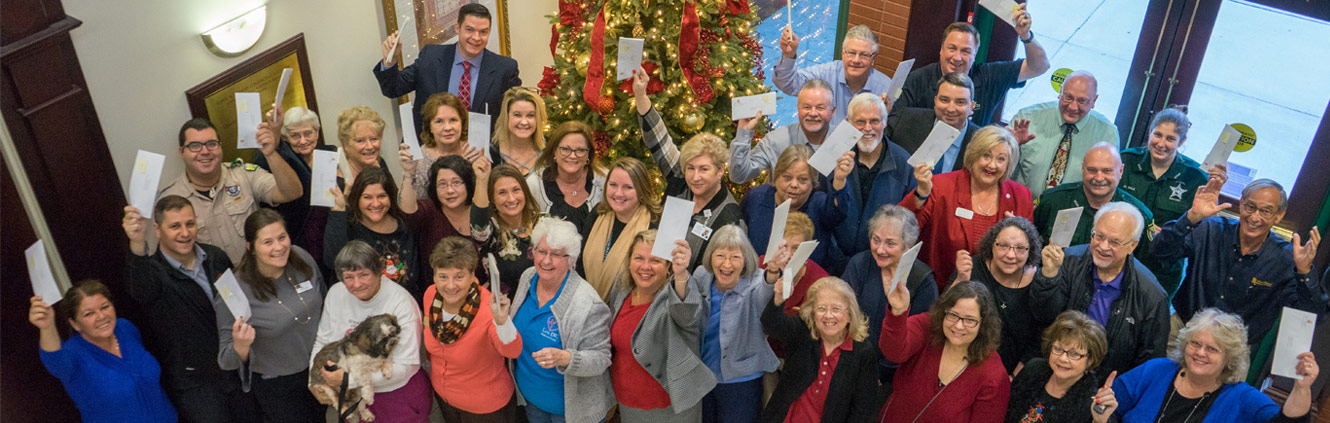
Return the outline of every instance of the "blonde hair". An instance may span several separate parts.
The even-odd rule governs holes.
[[[1250,348],[1247,342],[1247,330],[1240,316],[1223,312],[1215,308],[1207,308],[1194,314],[1182,329],[1178,332],[1175,345],[1168,351],[1168,357],[1179,366],[1185,369],[1185,360],[1187,344],[1201,331],[1209,331],[1217,344],[1224,353],[1224,364],[1218,379],[1225,384],[1245,381],[1250,361]]]
[[[655,190],[655,184],[650,179],[646,166],[639,160],[629,157],[622,157],[613,162],[607,175],[612,173],[614,169],[622,169],[628,174],[636,192],[639,206],[646,207],[653,221],[661,214],[660,194]],[[596,213],[601,214],[610,213],[614,210],[610,207],[608,199],[609,190],[605,189],[601,201],[596,207]]]
[[[723,169],[727,162],[729,155],[729,150],[724,140],[717,136],[711,133],[702,133],[691,137],[682,147],[680,155],[680,163],[681,167],[697,157],[705,155],[711,159],[717,167]]]
[[[854,341],[864,341],[868,335],[868,324],[866,316],[861,310],[854,292],[844,280],[833,276],[827,276],[816,281],[807,291],[804,302],[799,309],[799,315],[809,328],[811,336],[815,339],[820,339],[814,315],[818,293],[823,289],[827,289],[840,295],[847,304],[847,318],[849,325],[846,331],[847,336],[852,337]]]
[[[635,249],[640,244],[645,244],[649,247],[653,246],[657,237],[658,231],[654,229],[650,229],[639,232],[635,235],[630,246],[630,252],[625,257],[622,271],[614,283],[620,288],[631,291],[635,285],[630,268],[633,259],[631,250]],[[667,262],[666,269],[665,280],[668,281],[672,273],[672,266],[665,260],[651,255],[648,260],[659,260]]]
[[[510,134],[508,128],[510,108],[513,103],[520,101],[528,102],[533,104],[536,112],[536,121],[533,125],[532,144],[534,149],[538,151],[545,149],[545,126],[548,118],[544,101],[534,90],[524,87],[512,87],[504,94],[500,114],[497,119],[496,126],[493,136],[493,142],[501,148],[513,141],[509,139]]]
[[[805,213],[794,211],[788,213],[785,230],[781,236],[786,237],[793,235],[798,235],[802,237],[804,242],[814,239],[815,235],[815,227],[810,218]]]
[[[990,125],[982,128],[973,135],[965,151],[963,158],[963,167],[969,168],[991,150],[996,147],[1005,144],[1009,150],[1009,158],[1006,164],[1006,169],[999,182],[1009,179],[1016,168],[1020,158],[1020,152],[1019,145],[1012,133],[1006,129],[995,125]]]
[[[380,138],[387,123],[381,118],[379,114],[369,107],[361,105],[344,110],[338,115],[338,137],[341,144],[345,147],[353,138],[353,132],[355,124],[364,121],[368,122],[373,128]]]

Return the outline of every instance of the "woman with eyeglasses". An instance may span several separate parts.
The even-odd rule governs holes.
[[[291,237],[296,244],[308,250],[316,241],[321,244],[321,227],[312,227],[307,231],[307,217],[310,213],[311,182],[314,150],[336,151],[335,147],[323,144],[320,139],[321,126],[318,115],[309,109],[299,106],[290,108],[276,116],[280,126],[281,140],[277,147],[276,152],[295,172],[302,184],[303,192],[300,198],[274,206],[289,224]],[[253,163],[263,169],[272,172],[270,164],[265,155],[255,154]],[[307,238],[306,232],[317,232],[320,236]]]
[[[522,339],[522,353],[512,364],[512,372],[529,421],[533,423],[560,422],[601,422],[615,402],[607,369],[611,364],[611,311],[593,287],[578,275],[573,265],[579,259],[581,238],[573,224],[554,217],[546,217],[537,224],[532,234],[534,266],[522,274],[512,306],[513,320]]]
[[[512,87],[504,94],[501,110],[497,120],[489,155],[490,160],[494,165],[509,164],[517,168],[523,176],[531,174],[536,167],[536,162],[541,156],[546,144],[545,134],[547,121],[547,115],[544,101],[534,89],[523,87]]]
[[[478,179],[485,179],[491,164],[484,152],[468,144],[467,132],[469,114],[455,95],[444,91],[430,96],[420,110],[422,127],[419,136],[423,157],[409,157],[417,162],[413,167],[416,171],[413,180],[414,189],[418,192],[426,191],[429,181],[428,176],[422,173],[432,168],[432,164],[440,158],[448,156],[459,156],[476,165]]]
[[[593,140],[593,130],[581,121],[567,121],[560,124],[551,132],[544,151],[536,162],[535,169],[527,177],[527,184],[531,191],[539,210],[552,216],[558,217],[575,224],[584,238],[588,235],[597,215],[594,211],[602,198],[606,180],[604,169],[596,162],[597,152]]]
[[[997,350],[1008,373],[1016,374],[1024,362],[1038,355],[1038,342],[1040,322],[1036,321],[1029,302],[1030,288],[1039,264],[1042,246],[1038,232],[1031,222],[1021,217],[1008,217],[999,221],[980,238],[977,254],[973,258],[967,250],[956,251],[956,281],[974,281],[984,284],[993,296],[998,305],[998,314],[1002,321],[1002,341]]]
[[[1187,133],[1191,125],[1184,106],[1175,106],[1156,113],[1151,123],[1150,137],[1146,145],[1123,150],[1120,154],[1123,165],[1123,171],[1118,187],[1136,197],[1152,212],[1155,222],[1162,224],[1181,218],[1191,206],[1197,190],[1211,179],[1217,179],[1221,185],[1227,181],[1226,165],[1221,163],[1209,169],[1201,169],[1198,162],[1178,152],[1187,140]],[[1140,258],[1155,274],[1160,284],[1171,297],[1181,283],[1183,263],[1182,259],[1162,260],[1144,253]]]
[[[762,422],[869,422],[876,413],[874,403],[877,381],[878,352],[866,341],[868,322],[848,284],[838,278],[826,276],[809,287],[807,299],[796,315],[784,314],[781,305],[784,300],[781,283],[775,283],[772,301],[767,304],[761,318],[764,330],[787,346],[787,357],[777,385],[762,415]]]
[[[789,211],[804,212],[816,225],[815,239],[820,243],[810,257],[831,274],[839,274],[845,269],[846,259],[833,241],[835,228],[843,222],[846,216],[842,204],[848,204],[848,192],[841,188],[834,194],[818,188],[820,174],[807,162],[813,153],[811,147],[795,145],[785,149],[778,158],[775,167],[766,184],[750,189],[741,202],[740,208],[747,226],[749,242],[756,248],[765,249],[771,236],[775,209],[788,200],[790,204]],[[842,155],[829,182],[842,188],[852,166],[852,159]]]
[[[1086,315],[1078,311],[1071,310],[1063,312],[1043,333],[1042,342],[1043,357],[1031,359],[1013,380],[1005,423],[1058,422],[1086,422],[1091,420],[1091,407],[1099,386],[1099,379],[1094,371],[1107,352],[1107,342],[1104,328]]]
[[[413,159],[403,143],[399,150],[399,159],[404,170],[400,207],[405,221],[411,230],[416,241],[416,249],[421,252],[432,251],[439,241],[445,238],[455,236],[469,239],[479,253],[481,243],[474,241],[472,222],[481,222],[488,219],[488,210],[474,207],[471,198],[476,186],[475,165],[458,156],[445,156],[434,161],[426,173],[428,180],[424,199],[420,197],[413,181],[418,170],[419,161]],[[428,255],[422,254],[421,261],[416,264],[421,271],[422,282],[432,280],[433,269],[428,261]],[[477,266],[476,273],[482,284],[489,280],[487,271],[483,265]]]
[[[975,282],[959,282],[948,288],[926,313],[906,317],[910,305],[908,288],[902,284],[883,284],[889,303],[889,312],[884,320],[879,346],[885,358],[901,364],[894,377],[893,391],[882,412],[881,419],[885,423],[947,422],[996,423],[1002,421],[1006,413],[1009,396],[1010,381],[995,350],[1000,340],[1002,323],[991,295],[985,285]]]
[[[918,256],[934,268],[940,290],[945,290],[946,284],[954,276],[957,251],[976,251],[982,235],[998,221],[1009,215],[1032,219],[1033,207],[1030,189],[1010,179],[1019,162],[1020,148],[1010,131],[996,126],[987,126],[974,134],[964,153],[962,170],[934,175],[930,164],[922,163],[915,166],[915,174],[918,184],[914,193],[905,197],[900,204],[916,213],[921,228],[923,245]]]
[[[486,211],[485,215],[473,217],[472,238],[481,245],[481,253],[487,255],[491,254],[495,257],[498,275],[489,275],[490,282],[499,281],[499,285],[491,284],[492,288],[511,299],[520,274],[533,265],[531,254],[531,233],[540,217],[540,213],[521,173],[517,167],[505,163],[495,167],[487,180],[488,199],[494,202],[493,207],[479,203],[473,208]]]

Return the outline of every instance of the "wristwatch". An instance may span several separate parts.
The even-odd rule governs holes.
[[[1034,41],[1034,34],[1032,30],[1029,31],[1030,36],[1029,39],[1020,39],[1020,41],[1024,44],[1028,44]]]

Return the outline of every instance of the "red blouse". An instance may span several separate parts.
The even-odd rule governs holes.
[[[851,351],[853,347],[853,338],[847,336],[843,343],[828,354],[822,349],[822,357],[820,361],[818,373],[815,379],[804,392],[791,406],[784,421],[788,423],[817,422],[822,420],[823,409],[839,358],[841,351]]]
[[[901,363],[894,377],[893,392],[882,412],[882,421],[886,423],[941,423],[946,422],[1001,423],[1005,417],[1010,393],[1010,382],[999,355],[994,351],[978,364],[972,364],[945,387],[940,386],[938,374],[943,346],[931,344],[928,312],[908,317],[904,314],[897,316],[888,311],[884,320],[878,346],[887,360]]]
[[[633,355],[632,337],[650,306],[650,302],[640,305],[633,305],[629,294],[625,299],[611,327],[612,362],[609,369],[614,393],[618,402],[625,406],[640,409],[658,409],[671,406],[669,395],[660,384],[645,370]]]
[[[964,249],[975,255],[980,236],[1007,212],[1032,220],[1033,208],[1032,196],[1028,188],[1011,180],[1005,180],[999,184],[998,203],[991,220],[982,218],[972,205],[970,188],[971,172],[967,169],[934,175],[932,193],[922,206],[915,207],[915,195],[908,195],[901,201],[900,205],[914,212],[920,227],[920,241],[924,242],[918,257],[933,269],[940,293],[950,281],[955,270],[955,252]]]

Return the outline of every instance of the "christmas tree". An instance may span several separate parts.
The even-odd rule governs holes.
[[[549,16],[553,24],[553,33],[550,45],[555,67],[546,67],[539,87],[546,100],[550,122],[555,123],[571,120],[581,120],[595,129],[594,146],[605,162],[626,156],[652,163],[642,141],[630,80],[615,81],[619,37],[644,39],[643,68],[651,75],[647,93],[675,140],[680,143],[697,133],[711,132],[726,140],[734,137],[735,125],[730,116],[730,97],[760,94],[770,90],[763,82],[760,46],[749,29],[758,17],[747,0],[559,0],[558,15]],[[759,132],[765,132],[767,125],[759,125]]]

